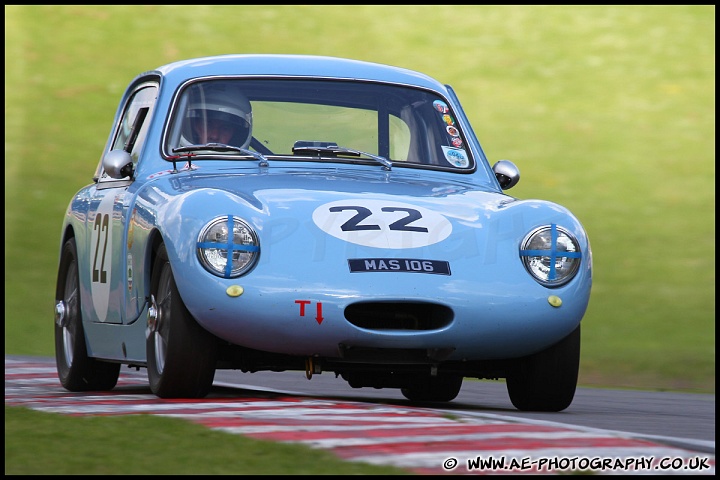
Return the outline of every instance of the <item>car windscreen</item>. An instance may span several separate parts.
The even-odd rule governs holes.
[[[256,78],[236,79],[202,79],[186,84],[177,95],[165,135],[165,153],[169,158],[176,148],[194,145],[229,145],[257,152],[270,158],[274,156],[292,159],[327,161],[362,161],[362,154],[352,160],[346,158],[348,150],[388,159],[394,165],[459,170],[473,170],[474,163],[460,127],[447,101],[431,91],[412,87],[352,80]],[[225,157],[231,157],[239,153],[209,149],[194,152],[195,159]],[[321,147],[314,150],[307,145]]]

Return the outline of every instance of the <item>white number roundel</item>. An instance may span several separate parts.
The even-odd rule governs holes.
[[[452,230],[452,224],[442,215],[432,210],[414,205],[392,201],[359,199],[346,199],[324,204],[316,208],[312,216],[314,223],[323,231],[342,240],[363,246],[379,248],[402,249],[424,247],[441,241],[448,237]]]

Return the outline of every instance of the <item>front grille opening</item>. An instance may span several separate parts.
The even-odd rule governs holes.
[[[424,302],[362,302],[349,305],[345,310],[345,318],[352,324],[363,329],[376,330],[397,330],[422,331],[439,329],[445,327],[451,323],[454,315],[451,309],[442,305]]]

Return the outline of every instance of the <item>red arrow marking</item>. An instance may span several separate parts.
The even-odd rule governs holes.
[[[316,321],[319,323],[317,324],[321,324],[323,320],[322,311],[322,304],[323,303],[319,302],[317,304],[317,312]]]

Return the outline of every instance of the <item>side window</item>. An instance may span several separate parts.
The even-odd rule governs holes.
[[[396,161],[406,161],[410,159],[409,155],[411,140],[411,130],[408,124],[402,119],[391,114],[389,117],[390,143],[390,158]]]
[[[129,152],[134,163],[137,164],[142,147],[149,127],[151,115],[156,101],[158,88],[157,84],[147,83],[142,85],[133,93],[125,107],[110,150],[124,150]],[[105,188],[113,185],[118,180],[109,177],[104,171],[101,158],[93,178],[97,182],[105,183]],[[130,180],[127,176],[122,182],[126,182]]]
[[[133,95],[123,116],[114,143],[113,141],[112,150],[120,149],[128,151],[131,155],[134,162],[137,162],[140,151],[143,145],[148,128],[152,109],[155,103],[157,96],[157,85],[148,85],[136,91]]]

